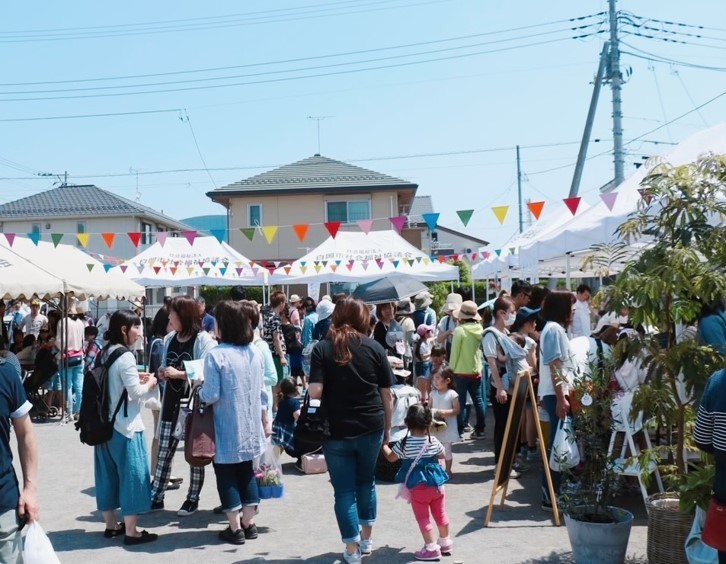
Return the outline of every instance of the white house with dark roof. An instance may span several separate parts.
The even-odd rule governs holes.
[[[52,241],[52,234],[63,234],[62,243],[81,245],[76,234],[90,234],[87,251],[125,259],[133,257],[141,250],[156,241],[155,232],[170,231],[170,237],[192,228],[140,203],[127,199],[92,185],[63,185],[47,191],[0,205],[0,231],[25,236],[29,233],[37,233],[43,241]],[[117,233],[112,248],[107,246],[100,234],[106,232]],[[128,236],[128,232],[141,232],[141,243],[137,249]]]
[[[373,220],[373,230],[391,229],[390,217],[407,214],[413,201],[418,184],[318,155],[222,187],[207,193],[212,200],[223,205],[227,211],[229,241],[232,246],[253,260],[288,261],[302,256],[330,236],[323,223],[337,221],[342,222],[341,229],[358,229],[356,222],[360,220]],[[278,232],[272,243],[268,244],[259,228],[251,241],[239,230],[264,226],[279,226]],[[292,227],[296,224],[310,224],[306,240],[301,243]]]

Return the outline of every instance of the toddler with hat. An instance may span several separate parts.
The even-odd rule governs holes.
[[[416,329],[417,337],[414,353],[415,367],[415,373],[417,377],[417,386],[422,396],[422,401],[425,405],[428,401],[428,397],[431,391],[431,354],[435,344],[434,335],[435,326],[423,324]]]

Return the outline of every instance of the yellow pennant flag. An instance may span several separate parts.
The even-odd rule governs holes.
[[[510,206],[496,206],[491,208],[496,217],[501,224],[503,224],[506,218]]]
[[[278,226],[265,226],[261,228],[268,244],[271,244],[275,237],[278,230]]]
[[[83,248],[86,248],[89,242],[90,234],[86,233],[77,233],[77,238],[79,242]]]

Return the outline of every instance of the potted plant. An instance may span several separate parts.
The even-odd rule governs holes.
[[[680,510],[678,489],[685,481],[689,451],[696,451],[690,441],[698,399],[707,379],[725,361],[714,348],[700,345],[696,339],[683,339],[676,335],[677,327],[695,323],[703,305],[726,296],[726,230],[723,219],[726,215],[726,156],[709,155],[683,166],[657,165],[642,181],[638,208],[617,230],[618,238],[625,242],[645,245],[637,257],[627,261],[616,281],[603,290],[612,310],[630,306],[629,319],[633,326],[641,325],[649,329],[643,338],[630,342],[627,355],[641,357],[648,374],[646,382],[634,393],[632,414],[644,410],[651,416],[651,424],[659,430],[660,443],[641,452],[639,463],[644,472],[657,462],[672,492],[653,496],[649,502],[648,557],[651,563],[685,561],[684,542],[690,528],[692,516]]]
[[[616,459],[607,452],[614,424],[611,409],[613,398],[609,385],[612,365],[607,359],[602,366],[591,365],[588,375],[577,379],[571,389],[571,397],[578,400],[573,402],[573,424],[571,434],[568,439],[579,446],[581,454],[581,464],[564,473],[559,502],[565,517],[566,526],[576,562],[592,564],[618,564],[624,561],[628,544],[633,518],[631,513],[614,505],[614,499],[618,492],[619,479]]]
[[[263,469],[256,474],[258,486],[259,495],[261,499],[279,498],[282,497],[284,489],[282,483],[280,471],[276,469]]]

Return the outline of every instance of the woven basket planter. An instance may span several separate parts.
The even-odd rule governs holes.
[[[693,522],[693,516],[680,510],[679,503],[679,497],[677,493],[670,492],[656,494],[649,497],[647,505],[648,513],[647,552],[649,564],[688,564],[684,546]]]

